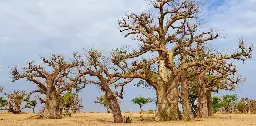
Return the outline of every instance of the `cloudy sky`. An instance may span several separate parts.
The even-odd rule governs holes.
[[[22,89],[31,90],[35,89],[34,85],[25,81],[19,81],[15,83],[10,82],[9,66],[17,65],[22,66],[29,61],[34,60],[38,61],[40,56],[46,56],[50,53],[56,52],[68,55],[75,51],[85,48],[89,48],[94,47],[107,52],[114,48],[129,44],[134,45],[136,42],[123,37],[118,28],[117,19],[123,16],[127,12],[140,12],[148,8],[148,3],[144,0],[78,0],[74,1],[68,0],[46,0],[42,1],[38,0],[0,0],[0,86],[4,86],[7,92],[14,89]],[[208,0],[203,7],[204,9],[202,14],[205,22],[203,28],[214,28],[224,32],[226,38],[216,41],[222,48],[231,50],[237,45],[238,39],[242,37],[249,43],[256,44],[254,37],[256,34],[256,0]],[[256,63],[255,58],[243,64],[238,64],[242,74],[248,79],[245,84],[240,86],[234,93],[238,93],[242,97],[248,97],[256,99],[254,80],[256,67],[252,65]],[[129,102],[134,97],[141,95],[149,97],[155,97],[155,91],[141,88],[135,88],[132,84],[127,86],[125,97],[121,104],[122,111],[135,111],[139,110],[137,106]],[[95,105],[93,102],[100,93],[95,86],[91,85],[84,89],[80,95],[83,99],[84,111],[104,111],[103,107],[99,105]],[[145,105],[145,109],[154,109],[154,104]]]

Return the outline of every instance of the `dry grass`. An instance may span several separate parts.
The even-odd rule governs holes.
[[[153,121],[154,114],[143,114],[143,117],[144,121],[140,121],[141,119],[140,114],[136,113],[124,113],[123,115],[127,116],[131,116],[133,120],[133,123],[121,124],[113,124],[112,121],[112,116],[111,114],[101,113],[83,113],[72,115],[72,117],[65,117],[62,119],[57,120],[43,119],[34,119],[28,118],[35,115],[30,113],[28,114],[21,114],[17,115],[5,113],[0,114],[0,126],[77,126],[81,125],[86,126],[104,126],[102,125],[111,126],[157,126],[170,126],[168,125],[175,126],[247,126],[251,125],[256,126],[256,115],[238,114],[219,114],[207,119],[196,119],[195,121],[187,122],[180,121],[178,122],[157,122]]]

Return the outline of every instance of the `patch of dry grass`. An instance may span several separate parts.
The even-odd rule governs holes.
[[[143,114],[143,121],[139,121],[141,120],[141,114],[135,113],[123,113],[124,116],[131,116],[133,121],[133,123],[125,124],[116,124],[112,123],[112,114],[102,113],[82,113],[76,114],[71,117],[63,117],[63,119],[56,120],[46,119],[34,119],[28,118],[35,115],[31,113],[24,114],[20,114],[16,115],[7,113],[3,113],[1,114],[0,115],[0,125],[3,126],[81,126],[104,126],[140,126],[170,126],[168,125],[175,126],[248,126],[253,125],[251,126],[256,126],[256,115],[242,114],[218,114],[210,118],[206,119],[196,119],[195,121],[187,122],[182,121],[162,122],[155,122],[154,119],[154,114]]]

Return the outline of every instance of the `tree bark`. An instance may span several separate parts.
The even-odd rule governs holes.
[[[204,118],[208,117],[208,111],[207,100],[207,96],[204,90],[204,88],[199,88],[198,95],[198,117],[200,118]]]
[[[165,86],[165,88],[161,87],[163,88],[159,88],[156,90],[157,98],[157,106],[155,118],[156,121],[163,121],[178,120],[179,118],[179,116],[178,111],[179,113],[178,104],[178,89],[176,88],[171,89],[170,93],[169,95],[167,91]]]
[[[207,91],[207,105],[208,111],[208,115],[211,116],[213,115],[212,100],[212,93],[209,91]]]
[[[168,100],[170,101],[171,114],[171,118],[169,119],[173,120],[177,120],[181,119],[180,117],[180,113],[178,105],[178,88],[177,83],[178,82],[174,81],[173,80],[172,85],[176,85],[171,89],[170,90],[170,94],[166,95],[168,96]]]
[[[61,117],[60,107],[58,93],[57,95],[55,91],[49,91],[46,97],[46,100],[45,107],[42,113],[43,118],[48,119],[60,119]]]
[[[183,114],[182,119],[188,121],[192,120],[193,118],[192,112],[191,111],[191,107],[189,101],[189,94],[187,82],[186,74],[183,73],[181,76],[181,80],[182,94],[181,92],[182,98],[182,102]]]
[[[11,98],[8,98],[8,103],[9,107],[8,112],[10,112],[14,114],[20,114],[21,111],[20,106],[19,104],[15,103],[15,100]]]
[[[164,83],[163,84],[159,83],[158,85],[159,86],[154,89],[156,89],[157,101],[157,106],[155,118],[156,121],[163,121],[178,120],[179,118],[178,99],[178,90],[177,79],[179,78],[171,78],[170,75],[172,74],[170,70],[169,69],[165,67],[165,63],[164,60],[160,60],[159,63],[159,74],[163,80]]]
[[[198,115],[196,115],[200,118],[204,118],[208,117],[208,111],[207,98],[206,89],[206,85],[207,84],[203,83],[204,77],[206,71],[205,71],[201,73],[200,73],[198,77],[198,83],[199,81],[198,86]]]
[[[104,91],[106,95],[106,99],[108,100],[109,104],[109,108],[110,108],[113,115],[114,121],[116,123],[123,123],[123,119],[120,108],[118,101],[116,97],[113,93],[109,86],[105,83],[102,85],[103,91]]]

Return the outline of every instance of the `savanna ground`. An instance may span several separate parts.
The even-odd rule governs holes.
[[[154,114],[143,114],[143,121],[140,121],[141,117],[140,118],[141,114],[135,113],[124,113],[124,116],[131,116],[133,121],[132,123],[118,124],[116,124],[112,123],[112,114],[102,113],[81,113],[72,115],[72,117],[65,117],[62,119],[57,120],[47,119],[31,119],[30,117],[34,115],[35,114],[30,113],[22,114],[13,114],[4,113],[0,114],[0,125],[3,126],[58,126],[77,126],[81,125],[86,126],[86,125],[91,126],[103,126],[101,125],[108,126],[248,126],[253,125],[251,126],[256,126],[256,115],[244,114],[217,114],[210,118],[206,119],[197,119],[194,121],[186,122],[182,121],[162,122],[157,122],[153,121]]]

